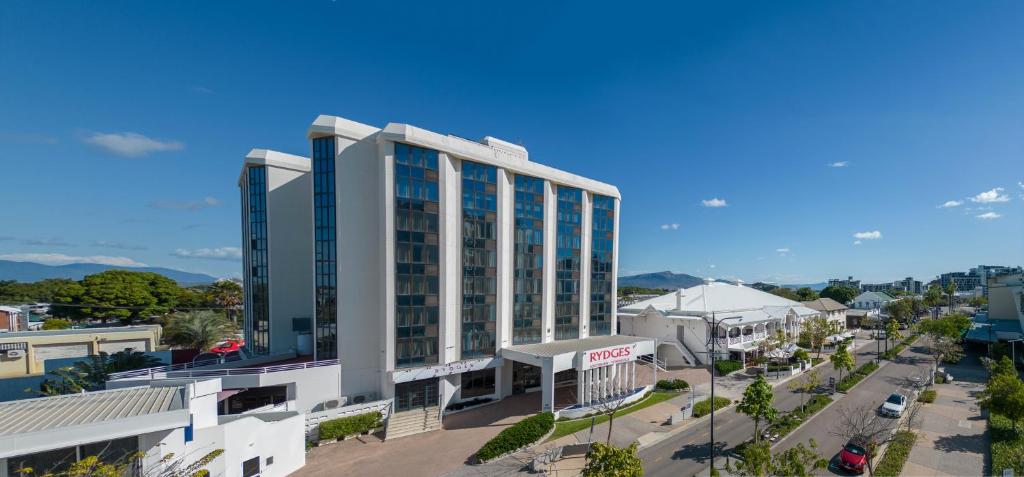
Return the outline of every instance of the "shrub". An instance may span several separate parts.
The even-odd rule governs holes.
[[[811,358],[812,366],[815,366],[825,361],[825,358],[816,357],[812,357],[814,358]]]
[[[1011,421],[1002,415],[994,412],[989,413],[990,449],[993,473],[1001,473],[1002,469],[1013,468],[1015,475],[1024,475],[1024,432],[1015,432]]]
[[[938,384],[943,384],[946,382],[945,377],[945,375],[940,373],[936,373],[935,376],[935,383]]]
[[[482,462],[487,461],[522,448],[539,440],[554,428],[554,415],[548,411],[528,417],[505,429],[481,447],[476,454],[478,460]]]
[[[900,431],[895,434],[886,451],[874,471],[874,476],[879,477],[895,477],[899,475],[906,461],[913,446],[916,436],[913,432],[907,431]]]
[[[929,389],[930,390],[925,390],[921,392],[921,393],[918,397],[918,401],[926,403],[933,403],[936,397],[936,391]]]
[[[743,367],[743,363],[737,360],[716,360],[714,366],[719,375],[723,376],[741,369]]]
[[[842,392],[846,392],[871,373],[878,369],[879,365],[873,362],[868,362],[863,365],[836,384],[836,390]]]
[[[711,410],[711,403],[710,398],[698,402],[694,405],[693,412],[693,417],[698,418],[710,414]],[[715,397],[715,404],[714,409],[717,410],[722,408],[731,404],[731,400],[723,397]]]
[[[670,390],[679,391],[689,389],[689,384],[685,380],[679,379],[673,379],[671,380],[659,380],[656,385],[657,388],[663,390]]]
[[[347,436],[362,433],[381,426],[382,413],[376,411],[368,413],[325,421],[320,423],[318,427],[318,432],[320,440],[338,439]]]

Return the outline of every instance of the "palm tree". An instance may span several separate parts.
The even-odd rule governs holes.
[[[219,342],[236,336],[238,330],[236,326],[222,314],[211,311],[195,311],[184,313],[175,313],[168,318],[164,327],[165,341],[169,344],[203,352],[207,351]]]
[[[957,288],[955,281],[951,280],[946,287],[945,292],[948,296],[949,302],[949,313],[953,313],[954,301],[955,295]]]

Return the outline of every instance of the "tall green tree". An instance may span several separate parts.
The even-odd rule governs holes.
[[[902,339],[902,335],[900,333],[900,326],[898,320],[892,319],[887,322],[885,326],[886,336],[886,352],[890,351],[889,350],[889,343],[894,340]]]
[[[759,441],[761,437],[759,433],[759,426],[762,420],[770,423],[776,420],[778,416],[778,410],[773,407],[773,397],[771,385],[767,383],[763,375],[759,374],[753,383],[746,388],[740,401],[737,406],[737,410],[751,418],[754,422],[754,440]]]
[[[819,298],[819,294],[812,289],[808,287],[802,287],[796,290],[796,292],[798,299],[797,301],[811,301],[815,300]]]
[[[122,351],[111,354],[101,352],[97,355],[92,355],[67,367],[63,367],[50,372],[48,376],[40,385],[39,394],[49,396],[99,390],[103,389],[111,373],[141,369],[157,366],[164,364],[158,359],[145,353],[136,351]]]
[[[858,289],[846,286],[829,286],[821,290],[820,297],[825,298],[830,298],[842,304],[846,304],[853,300],[860,293]]]
[[[933,284],[934,285],[929,286],[924,295],[923,299],[926,306],[931,307],[936,307],[940,305],[942,301],[943,289],[937,285]]]
[[[957,290],[957,286],[954,280],[950,280],[945,289],[945,292],[948,298],[949,302],[949,310],[951,314],[954,308],[955,302],[955,295]]]
[[[191,350],[207,351],[218,343],[236,336],[239,329],[221,313],[210,311],[194,311],[190,312],[172,314],[165,319],[164,330],[164,340],[169,344]]]
[[[643,475],[642,461],[637,454],[638,445],[635,441],[629,447],[621,448],[597,442],[592,444],[586,458],[586,464],[582,472],[582,477],[639,477]]]
[[[808,477],[814,474],[815,470],[826,468],[829,462],[817,452],[817,444],[812,438],[806,446],[802,443],[772,456],[770,443],[766,442],[755,442],[745,445],[740,453],[742,458],[728,464],[726,468],[729,472],[742,477],[770,477],[779,476]]]
[[[822,382],[820,374],[817,370],[812,369],[798,378],[791,381],[787,384],[788,389],[789,389],[800,394],[800,409],[804,408],[804,395],[814,392],[821,384]]]
[[[223,309],[227,316],[232,322],[237,323],[243,304],[243,288],[237,283],[230,280],[220,280],[209,286],[209,294],[214,305]]]
[[[793,290],[789,288],[782,287],[771,289],[769,293],[791,300],[796,301],[800,301],[800,296]]]
[[[86,317],[99,319],[105,323],[111,319],[121,320],[125,325],[141,319],[166,314],[175,306],[181,295],[177,282],[156,273],[125,270],[108,270],[103,272],[87,276],[78,283],[61,288],[56,297],[53,309],[62,316],[81,319]]]
[[[840,343],[837,348],[836,352],[830,357],[830,361],[835,369],[839,371],[839,380],[842,380],[844,370],[848,372],[852,370],[855,364],[853,357],[847,349],[846,344]]]
[[[808,339],[812,348],[816,351],[816,357],[820,357],[821,352],[826,340],[831,333],[832,327],[826,318],[820,315],[816,315],[807,321],[803,328],[805,335]]]
[[[988,409],[992,412],[1003,415],[1012,422],[1014,432],[1018,432],[1017,423],[1024,418],[1024,383],[1014,372],[1013,374],[1003,373],[993,375],[988,382],[986,388],[982,394],[982,398],[979,402],[983,407]]]

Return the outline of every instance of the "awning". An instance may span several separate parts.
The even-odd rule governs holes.
[[[502,358],[538,366],[543,360],[552,359],[556,361],[556,371],[570,368],[587,369],[587,363],[595,363],[610,359],[617,359],[629,361],[635,360],[636,356],[654,353],[654,340],[651,338],[621,335],[611,335],[554,341],[550,342],[518,345],[501,349]]]

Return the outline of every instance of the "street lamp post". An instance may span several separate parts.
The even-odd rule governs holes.
[[[710,461],[710,466],[714,467],[715,449],[714,426],[715,404],[715,388],[714,383],[715,373],[716,343],[718,338],[716,316],[714,312],[712,312],[710,328],[710,376],[710,447],[709,451]],[[704,320],[707,324],[707,319],[705,316]]]

